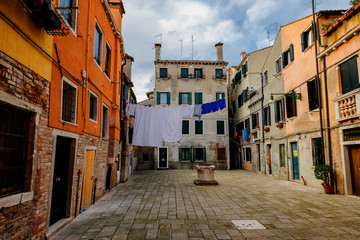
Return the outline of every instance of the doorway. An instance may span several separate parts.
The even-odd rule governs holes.
[[[51,203],[50,218],[50,226],[62,219],[70,216],[71,195],[71,191],[73,171],[74,156],[75,146],[75,139],[65,137],[57,136],[56,143],[55,161],[54,168],[53,180],[52,193]]]
[[[353,194],[357,196],[360,196],[360,145],[349,146],[348,150],[349,152],[350,169],[351,175],[351,180],[352,184]]]
[[[111,184],[111,178],[112,166],[109,166],[107,171],[106,180],[106,190],[110,190]]]
[[[293,179],[296,180],[300,180],[299,168],[298,151],[297,144],[296,142],[292,142],[291,145],[292,157],[293,173]]]
[[[262,172],[261,171],[261,157],[260,148],[260,144],[257,144],[257,148],[258,162],[258,171]]]
[[[271,145],[270,144],[266,145],[267,147],[267,158],[268,170],[270,176],[272,173],[272,162],[271,149]]]
[[[167,148],[159,148],[159,168],[167,168],[168,164],[167,159]]]
[[[81,210],[83,210],[89,206],[91,205],[91,200],[93,188],[94,172],[95,155],[96,151],[94,150],[87,150],[86,152],[85,161],[82,190],[81,203]]]

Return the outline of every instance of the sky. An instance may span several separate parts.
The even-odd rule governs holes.
[[[240,64],[240,52],[250,52],[270,46],[276,37],[279,27],[300,19],[311,14],[311,0],[123,0],[125,11],[122,26],[122,31],[126,53],[134,57],[134,62],[132,66],[132,80],[134,84],[134,91],[138,102],[147,98],[146,93],[154,89],[155,73],[154,62],[155,54],[154,43],[162,43],[161,60],[187,60],[192,59],[192,45],[194,60],[216,60],[216,54],[215,43],[223,42],[224,61],[229,62],[228,67]],[[316,0],[316,10],[325,10],[346,9],[350,7],[349,0]]]

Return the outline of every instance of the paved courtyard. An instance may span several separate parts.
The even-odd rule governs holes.
[[[322,189],[316,189],[292,182],[285,181],[240,170],[232,171],[215,171],[215,179],[219,182],[219,186],[194,186],[193,181],[197,176],[195,170],[165,170],[161,171],[138,171],[125,183],[119,184],[85,212],[81,214],[70,224],[50,239],[147,239],[360,239],[360,197],[337,195],[325,195]],[[231,220],[256,220],[267,229],[243,230],[238,230]]]

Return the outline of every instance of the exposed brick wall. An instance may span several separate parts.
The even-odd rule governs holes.
[[[0,239],[45,239],[46,221],[48,206],[49,187],[51,174],[51,163],[53,140],[51,130],[48,126],[49,92],[50,86],[50,82],[19,63],[2,52],[0,52],[0,94],[7,93],[29,103],[42,108],[42,112],[39,117],[39,122],[36,127],[34,143],[34,148],[33,161],[37,168],[33,172],[33,180],[31,189],[34,193],[33,200],[7,208],[0,209]]]

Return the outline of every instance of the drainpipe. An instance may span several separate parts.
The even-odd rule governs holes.
[[[90,36],[90,22],[91,4],[91,0],[88,0],[88,13],[87,26],[86,45],[85,67],[85,69],[86,75],[88,75],[88,71],[89,59],[88,61],[89,56],[89,52]],[[85,114],[86,108],[86,102],[87,86],[87,82],[88,76],[85,76],[85,77],[83,80],[83,94],[82,99],[83,117],[83,122],[84,124],[83,131],[85,134],[86,128],[86,112]]]
[[[261,106],[262,124],[262,152],[263,152],[262,156],[264,156],[265,150],[265,145],[264,128],[264,90],[263,77],[262,73],[260,73],[261,89]],[[260,165],[261,165],[262,161],[261,160],[262,159],[260,155]],[[265,176],[266,174],[266,163],[265,165]],[[261,166],[260,167],[259,165],[259,169],[261,169]]]
[[[318,54],[318,35],[316,31],[317,26],[316,24],[315,17],[315,13],[314,0],[312,0],[312,8],[313,24],[315,27],[315,29],[313,29],[315,41],[314,40],[315,48],[315,53],[316,73],[316,80],[318,91],[318,99],[319,109],[320,125],[321,137],[322,145],[321,152],[322,150],[322,155],[325,159],[325,154],[324,150],[325,144],[324,145],[323,126],[322,106],[322,98],[320,81],[319,74],[319,69],[317,56]]]

